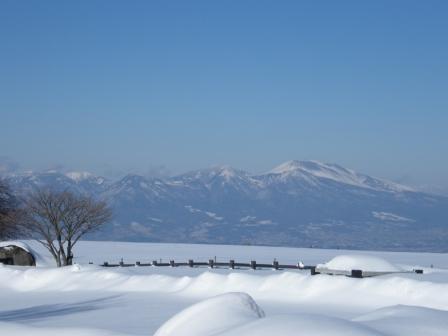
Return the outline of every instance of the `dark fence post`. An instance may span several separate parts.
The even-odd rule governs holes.
[[[235,269],[235,261],[234,260],[230,260],[229,263],[229,268],[231,269]]]
[[[140,261],[136,261],[135,265],[138,266],[142,265],[141,264]]]
[[[363,277],[362,272],[362,270],[351,270],[351,277],[356,278],[361,278]]]
[[[279,268],[279,262],[275,260],[273,262],[273,268],[276,270],[280,269]]]
[[[310,268],[310,274],[312,275],[316,275],[321,273],[317,272],[316,271],[316,267],[314,266]]]
[[[108,262],[104,262],[103,265],[105,267],[107,267],[109,265]]]
[[[124,266],[124,262],[122,259],[119,263],[120,266]]]
[[[209,259],[209,266],[210,268],[214,268],[214,260],[213,259]]]
[[[255,270],[256,268],[256,261],[252,260],[250,263],[250,265],[251,269]]]
[[[188,263],[189,267],[194,267],[194,262],[191,258],[189,261],[188,259]]]
[[[152,262],[152,266],[157,266],[158,264],[157,260],[153,260]]]
[[[170,260],[170,265],[171,267],[175,267],[175,264],[174,260]]]

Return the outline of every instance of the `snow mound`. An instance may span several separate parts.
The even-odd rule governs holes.
[[[197,303],[180,312],[161,326],[154,336],[250,336],[254,335],[261,336],[270,336],[274,335],[291,336],[305,335],[340,336],[352,335],[363,336],[379,336],[384,335],[366,325],[343,319],[314,314],[285,314],[266,317],[263,311],[248,294],[235,292],[223,294]]]
[[[17,246],[23,249],[33,255],[36,262],[36,266],[40,267],[51,266],[55,266],[55,263],[51,256],[46,256],[42,255],[39,253],[27,243],[20,241],[2,241],[4,242],[0,242],[0,247],[3,247],[11,245]]]
[[[286,315],[276,315],[255,321],[219,334],[219,336],[253,336],[251,335],[264,336],[280,335],[283,336],[306,336],[310,335],[329,336],[345,336],[349,335],[364,336],[382,336],[384,334],[360,324],[342,319],[313,314],[302,314]]]
[[[359,270],[373,272],[398,272],[404,270],[398,266],[394,265],[387,261],[381,258],[365,255],[340,255],[332,259],[328,262],[324,264],[319,264],[317,268],[327,268],[333,270],[349,271],[354,270]]]
[[[202,336],[215,335],[226,330],[242,325],[265,316],[264,312],[248,294],[240,292],[233,292],[220,295],[207,299],[191,306],[182,311],[163,324],[153,336]]]
[[[333,277],[313,276],[288,272],[268,275],[246,274],[239,273],[221,274],[206,272],[196,276],[171,276],[160,274],[158,269],[146,268],[107,269],[91,265],[54,268],[24,267],[20,268],[0,267],[0,293],[9,291],[26,292],[32,291],[49,292],[61,291],[66,292],[80,291],[87,292],[105,291],[110,292],[156,293],[172,293],[188,299],[204,299],[217,295],[233,292],[244,292],[259,299],[292,304],[303,303],[337,305],[347,301],[347,293],[364,299],[350,302],[351,307],[368,307],[377,308],[399,304],[419,306],[448,310],[448,284],[404,278],[400,276],[379,278],[368,278],[361,281],[344,277]],[[142,275],[141,271],[150,272]]]
[[[434,309],[422,307],[399,305],[395,305],[376,310],[372,312],[362,315],[352,320],[376,329],[389,335],[400,335],[415,336],[424,335],[441,336],[447,335],[448,327],[448,311]]]

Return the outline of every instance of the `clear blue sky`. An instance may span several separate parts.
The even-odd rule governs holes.
[[[0,1],[0,157],[20,163],[23,168],[42,169],[56,164],[100,173],[132,170],[143,171],[162,164],[175,173],[216,164],[227,164],[254,172],[261,172],[289,159],[314,159],[326,162],[334,162],[374,175],[419,183],[448,184],[448,1],[70,1],[4,1]]]

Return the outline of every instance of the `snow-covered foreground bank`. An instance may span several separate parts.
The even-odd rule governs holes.
[[[0,266],[0,335],[50,335],[63,333],[67,335],[153,335],[158,329],[157,336],[248,335],[448,335],[448,256],[444,254],[369,252],[241,246],[192,245],[98,242],[81,242],[77,250],[77,265],[60,269],[51,267],[51,260],[40,246],[32,243],[28,246],[39,254],[38,268]],[[126,261],[149,261],[156,259],[184,261],[188,259],[205,260],[215,257],[219,260],[235,259],[243,261],[272,262],[273,258],[285,263],[297,263],[300,259],[307,265],[327,262],[337,255],[347,255],[332,262],[340,267],[358,260],[379,267],[392,267],[407,270],[423,267],[425,274],[398,274],[366,279],[357,279],[323,275],[311,276],[306,271],[238,270],[198,268],[163,268],[151,267],[103,268],[89,263],[116,262],[122,258]],[[372,257],[384,258],[384,263],[377,262]]]

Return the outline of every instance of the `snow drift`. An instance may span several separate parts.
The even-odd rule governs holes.
[[[383,332],[388,335],[395,335],[418,336],[424,335],[439,336],[444,336],[448,334],[448,311],[439,310],[421,307],[399,305],[395,305],[379,309],[369,313],[365,314],[353,319],[355,321]]]
[[[266,316],[263,311],[247,293],[235,293],[228,293],[224,294],[204,300],[180,312],[168,321],[156,332],[154,336],[204,336],[215,335],[219,333]]]
[[[274,335],[291,336],[316,334],[324,336],[354,335],[361,336],[377,336],[382,334],[364,325],[342,319],[310,314],[297,314],[279,315],[265,318],[264,312],[247,293],[228,293],[202,301],[187,308],[176,315],[161,326],[154,336],[243,336],[247,335],[270,336]]]
[[[14,335],[21,336],[25,335],[40,336],[62,336],[60,335],[69,336],[126,336],[126,335],[118,333],[112,331],[96,329],[78,328],[52,327],[53,328],[40,327],[24,326],[19,324],[11,323],[4,323],[0,322],[0,327],[1,335],[7,335],[11,336]]]
[[[173,317],[160,327],[154,336],[262,336],[280,335],[285,336],[317,335],[326,336],[344,336],[348,335],[359,336],[415,336],[426,335],[439,336],[446,335],[448,328],[448,311],[400,305],[385,307],[357,317],[351,320],[317,314],[304,313],[294,314],[281,314],[266,316],[262,310],[252,298],[247,293],[228,293],[202,301],[185,309]]]
[[[4,267],[0,268],[0,280],[1,288],[23,292],[32,291],[83,291],[176,293],[188,298],[202,299],[230,292],[244,292],[259,299],[289,303],[306,302],[335,305],[343,307],[347,299],[347,293],[364,299],[350,303],[351,306],[380,308],[388,305],[405,304],[448,310],[448,283],[434,283],[395,276],[382,278],[358,279],[317,275],[312,277],[306,273],[284,272],[269,275],[263,274],[234,273],[222,274],[206,271],[195,276],[173,276],[161,274],[158,268],[144,268],[145,274],[141,274],[142,268],[137,267],[122,269],[109,269],[88,265],[75,265],[61,268],[16,268]],[[188,269],[183,268],[187,275]],[[168,268],[166,272],[173,272]]]
[[[81,242],[77,251],[79,264],[62,268],[48,267],[26,267],[0,266],[0,334],[17,335],[114,335],[118,333],[129,335],[153,335],[159,329],[157,336],[178,335],[206,336],[283,335],[385,335],[389,336],[448,335],[448,291],[446,254],[371,253],[361,256],[346,256],[356,252],[347,251],[335,258],[342,251],[235,246],[214,246]],[[400,273],[362,279],[321,275],[312,276],[306,271],[240,270],[179,267],[129,267],[105,268],[87,264],[93,254],[99,261],[115,259],[137,260],[142,256],[149,258],[184,258],[188,255],[202,261],[215,252],[219,258],[269,260],[272,256],[293,262],[300,256],[308,262],[317,263],[327,260],[326,266],[386,271],[415,268],[419,265],[437,264],[434,268],[426,267],[424,274]],[[35,250],[45,257],[45,252],[36,242],[18,244],[29,250]]]
[[[314,314],[286,314],[284,315],[276,315],[255,321],[219,334],[219,336],[271,336],[275,335],[288,336],[307,336],[311,335],[328,336],[385,336],[384,334],[369,327],[360,324],[337,318]],[[207,336],[214,336],[214,334],[210,334]]]
[[[319,268],[327,268],[333,270],[348,271],[355,270],[359,270],[373,272],[399,272],[404,270],[400,267],[395,265],[381,258],[372,256],[364,255],[341,255],[335,257],[328,262],[317,266]]]

